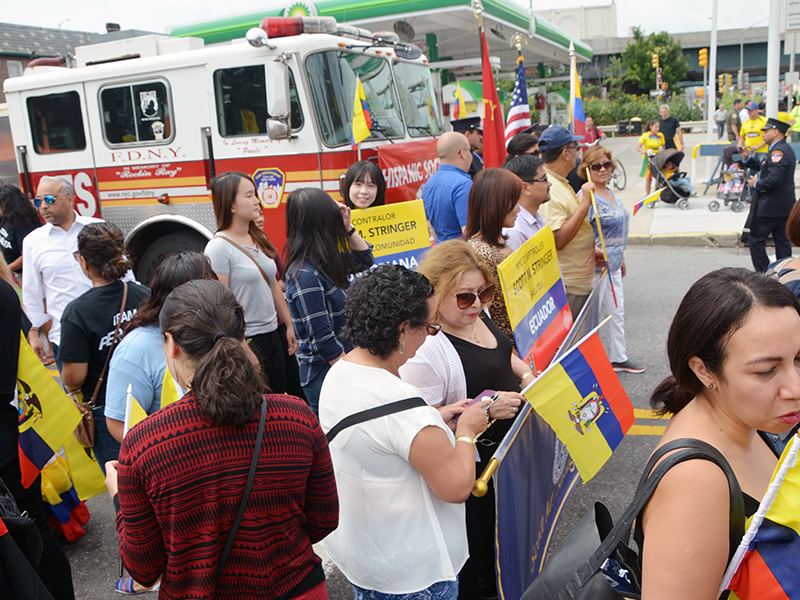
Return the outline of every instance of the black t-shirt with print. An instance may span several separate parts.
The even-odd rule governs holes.
[[[116,326],[123,294],[123,281],[116,281],[108,285],[92,288],[68,304],[61,318],[61,343],[59,347],[59,359],[66,363],[88,363],[87,375],[81,390],[86,401],[90,399],[98,381],[111,345],[114,331]],[[139,305],[149,294],[149,288],[128,281],[128,295],[120,329],[120,333],[133,317]],[[95,405],[103,407],[105,395],[105,380],[99,391]]]
[[[11,227],[2,215],[0,215],[0,243],[6,262],[9,264],[21,256],[22,250],[22,241],[33,229],[26,226]]]

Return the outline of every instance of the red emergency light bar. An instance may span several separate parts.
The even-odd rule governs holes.
[[[303,33],[332,33],[336,30],[337,24],[335,18],[331,17],[266,17],[262,19],[259,27],[267,33],[268,38],[288,37],[299,35]]]

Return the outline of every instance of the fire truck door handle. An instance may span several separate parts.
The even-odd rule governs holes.
[[[203,127],[202,130],[205,137],[208,155],[210,175],[212,178],[216,176],[215,161],[214,157],[213,144],[211,134],[211,127]]]
[[[28,195],[29,198],[33,198],[35,192],[33,189],[31,180],[27,160],[27,148],[23,145],[17,147],[19,154]]]

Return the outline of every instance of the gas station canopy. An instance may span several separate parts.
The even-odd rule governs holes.
[[[179,37],[201,37],[207,44],[223,42],[244,37],[247,30],[258,25],[263,17],[316,15],[334,17],[338,22],[359,26],[372,31],[395,31],[402,41],[415,43],[420,46],[431,60],[432,67],[449,68],[448,63],[469,65],[470,60],[480,56],[478,25],[470,0],[409,0],[402,2],[394,0],[323,0],[319,2],[292,2],[285,7],[203,23],[172,28],[171,35]],[[577,59],[588,63],[594,54],[589,46],[546,20],[529,15],[528,10],[509,1],[483,0],[483,22],[492,57],[500,57],[500,70],[511,71],[516,67],[517,51],[509,42],[516,33],[524,34],[529,42],[521,48],[527,64],[567,64],[569,60],[569,45],[573,45]]]

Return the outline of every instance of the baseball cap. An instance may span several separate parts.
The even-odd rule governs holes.
[[[572,142],[577,142],[585,138],[581,136],[574,135],[564,128],[556,125],[552,125],[542,132],[539,142],[539,146],[541,150],[546,150],[560,148]]]
[[[757,110],[759,109],[758,104],[754,102],[750,102],[745,107],[748,111]]]

